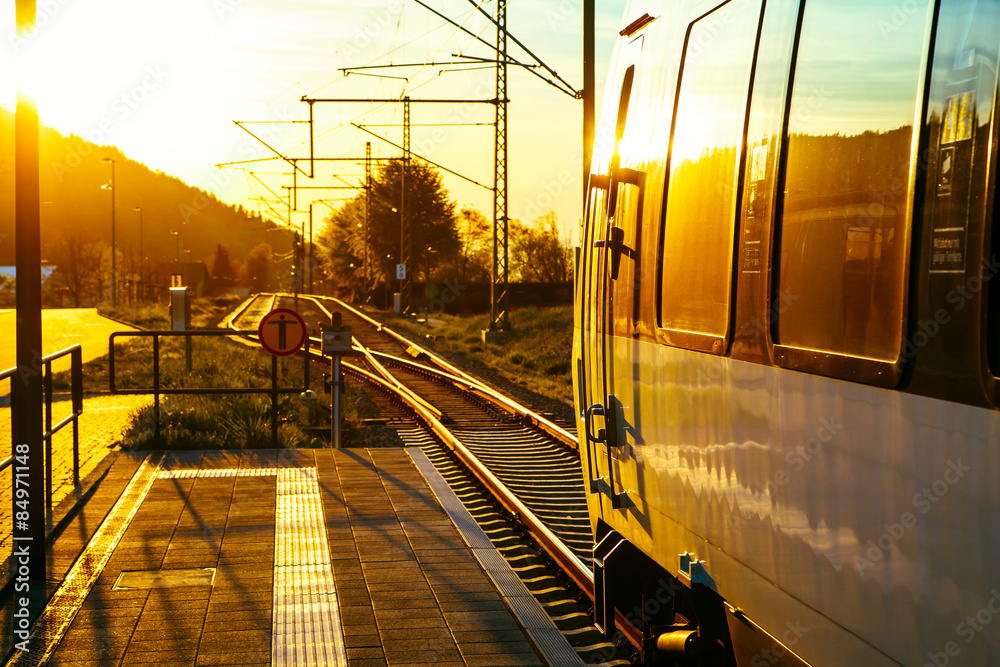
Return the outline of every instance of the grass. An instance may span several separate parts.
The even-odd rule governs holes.
[[[160,441],[155,440],[154,408],[150,406],[139,411],[133,418],[124,438],[124,446],[136,449],[158,448],[175,449],[230,449],[271,447],[271,397],[263,394],[220,394],[216,395],[172,395],[162,399]],[[221,337],[193,337],[191,371],[186,368],[183,338],[165,339],[161,348],[160,382],[163,387],[247,389],[266,389],[270,387],[272,357],[255,346],[243,346]],[[306,433],[302,427],[309,421],[305,404],[297,392],[278,396],[278,447],[323,446],[323,441]],[[123,345],[121,357],[116,350],[116,386],[120,388],[147,388],[152,386],[150,345],[145,339]],[[291,357],[278,359],[279,387],[295,388],[303,386],[302,361]],[[329,400],[319,394],[317,414],[320,418],[329,414]]]
[[[216,395],[173,395],[161,398],[160,440],[155,439],[155,415],[152,405],[133,414],[123,438],[123,447],[135,449],[230,449],[271,447],[271,398],[265,394],[220,394]],[[185,338],[161,337],[159,377],[160,386],[170,388],[245,388],[268,389],[270,385],[272,357],[255,345],[243,345],[227,337],[193,336],[191,340],[191,369],[187,368]],[[115,380],[117,389],[151,389],[153,385],[153,347],[151,338],[123,338],[115,347]],[[312,422],[306,406],[297,393],[279,395],[278,447],[324,447],[324,441],[307,433],[302,427]],[[107,309],[101,313],[145,329],[165,330],[170,328],[168,306],[161,304],[129,308]],[[213,297],[192,300],[192,329],[214,328],[241,301],[237,296]],[[84,392],[105,394],[110,388],[107,356],[84,365]],[[302,387],[303,363],[298,358],[281,358],[278,363],[280,387]],[[314,416],[329,427],[329,397],[320,394]],[[69,372],[54,375],[54,388],[58,391],[69,390]]]
[[[436,349],[453,353],[483,364],[532,391],[547,397],[571,404],[573,400],[571,366],[573,311],[571,306],[545,308],[533,307],[511,311],[509,329],[487,344],[483,343],[481,333],[489,324],[489,315],[464,316],[452,315],[439,315],[432,318],[443,322],[436,326],[422,325],[402,319],[387,320],[388,327],[420,336],[429,334],[434,337],[432,346]]]
[[[122,446],[133,449],[214,449],[271,448],[271,401],[269,395],[220,395],[174,395],[161,397],[160,441],[156,441],[153,406],[135,412],[126,430]],[[272,358],[255,344],[243,345],[231,338],[191,336],[192,368],[187,370],[184,337],[160,339],[160,385],[167,387],[242,387],[269,388]],[[278,447],[326,447],[327,441],[306,425],[330,429],[330,396],[319,392],[313,415],[297,393],[279,395]],[[365,393],[348,382],[343,399],[341,445],[372,447],[401,444],[393,429],[383,426],[363,425],[363,418],[378,416],[378,410]],[[115,376],[117,389],[152,388],[152,339],[123,338],[115,347]],[[213,328],[241,302],[236,296],[192,300],[192,328]],[[170,329],[167,305],[101,310],[118,320],[153,330]],[[110,387],[107,356],[84,364],[84,393],[107,393]],[[279,387],[301,387],[303,383],[301,359],[279,358]],[[54,375],[55,391],[69,391],[69,372]],[[321,377],[314,375],[312,383],[315,391]]]
[[[170,328],[169,313],[169,307],[165,304],[149,304],[137,306],[121,306],[114,308],[106,305],[98,308],[98,313],[118,321],[128,323],[138,328],[149,330],[164,330]]]
[[[133,306],[121,306],[114,308],[105,305],[98,308],[98,313],[117,320],[129,323],[139,328],[149,330],[167,330],[171,328],[168,303]],[[197,297],[192,299],[191,312],[191,327],[197,329],[215,328],[243,299],[238,296],[228,294],[216,297]]]

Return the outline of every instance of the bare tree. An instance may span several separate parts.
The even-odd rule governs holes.
[[[110,264],[110,250],[104,242],[92,240],[81,231],[68,231],[60,235],[53,247],[52,262],[57,266],[50,279],[55,287],[65,289],[69,295],[75,307],[94,303],[102,298],[105,288],[110,278],[107,268]]]

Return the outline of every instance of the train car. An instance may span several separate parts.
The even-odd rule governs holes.
[[[577,274],[574,373],[582,461],[595,540],[595,620],[610,634],[616,625],[636,644],[646,664],[803,665],[1000,665],[1000,240],[995,199],[998,139],[996,116],[1000,2],[982,0],[631,0],[620,27],[595,144]]]

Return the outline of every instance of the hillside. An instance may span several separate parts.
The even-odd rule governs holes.
[[[85,242],[111,243],[111,193],[101,187],[110,182],[111,166],[102,159],[107,157],[115,160],[115,196],[117,245],[123,259],[138,256],[139,230],[137,206],[142,208],[144,254],[150,264],[174,260],[177,246],[172,230],[180,230],[181,262],[187,258],[185,250],[190,249],[192,261],[204,260],[215,254],[217,244],[224,244],[233,258],[242,262],[256,244],[269,242],[279,254],[291,249],[291,235],[284,232],[265,234],[269,223],[239,207],[224,204],[208,193],[126,157],[115,147],[96,145],[74,135],[66,136],[44,127],[41,133],[42,254],[46,259],[61,239],[70,234]],[[14,265],[14,211],[13,114],[0,107],[0,224],[0,265]]]

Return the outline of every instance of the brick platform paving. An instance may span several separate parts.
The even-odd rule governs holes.
[[[130,415],[142,407],[152,404],[152,397],[141,396],[96,395],[85,397],[83,413],[79,420],[79,438],[80,480],[84,479],[100,465],[112,448],[119,444]],[[53,507],[58,507],[59,503],[76,492],[73,481],[72,425],[67,425],[53,437]],[[0,553],[4,558],[10,553],[12,528],[11,469],[0,472]],[[11,441],[10,421],[11,413],[10,407],[2,407],[0,414],[0,452],[8,452]],[[53,402],[53,424],[57,423],[72,411],[72,403],[68,399]]]
[[[169,456],[48,665],[127,665],[157,663],[173,665],[344,664],[354,667],[410,665],[469,666],[544,664],[403,449],[173,453]],[[180,568],[216,568],[214,582],[166,588],[114,589],[123,570],[165,571]],[[288,553],[280,536],[290,529],[293,535],[326,535],[323,553]],[[346,655],[343,662],[308,660],[309,656],[334,648]],[[331,572],[335,590],[323,591],[323,571]],[[337,603],[335,611],[315,602],[318,595]],[[308,498],[319,498],[315,513],[308,509]],[[295,602],[304,594],[309,604]],[[292,546],[305,544],[297,536]]]

